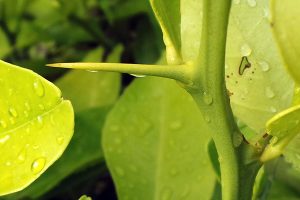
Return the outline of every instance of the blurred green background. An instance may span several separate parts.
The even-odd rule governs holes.
[[[133,77],[129,75],[122,75],[114,73],[97,73],[49,68],[45,67],[45,63],[64,62],[76,62],[80,61],[101,62],[154,63],[160,56],[163,48],[161,32],[151,10],[148,0],[0,0],[0,59],[17,65],[31,69],[53,82],[61,88],[64,97],[72,101],[76,113],[75,126],[75,132],[70,144],[62,157],[37,180],[23,191],[0,198],[1,200],[30,199],[56,199],[71,200],[78,199],[81,195],[86,194],[96,199],[115,200],[116,196],[113,184],[105,163],[100,143],[101,139],[101,131],[106,115],[125,87],[132,81]]]

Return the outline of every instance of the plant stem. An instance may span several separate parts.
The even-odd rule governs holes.
[[[56,63],[54,64],[47,64],[47,66],[54,67],[65,68],[82,69],[96,71],[102,71],[117,72],[133,74],[140,75],[145,75],[156,76],[174,79],[186,85],[191,84],[190,76],[191,70],[191,66],[187,65],[158,65],[136,64],[113,63]]]
[[[239,133],[239,129],[236,126],[227,93],[225,82],[225,53],[228,21],[231,4],[231,0],[203,0],[203,21],[201,37],[201,47],[198,59],[195,65],[195,77],[194,78],[197,89],[192,89],[189,91],[195,100],[204,116],[205,119],[211,128],[212,136],[218,152],[221,172],[222,196],[222,200],[235,200],[239,199],[239,160],[234,146],[233,145],[233,138],[235,133]]]

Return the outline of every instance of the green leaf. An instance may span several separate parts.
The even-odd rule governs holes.
[[[100,134],[106,117],[109,110],[108,108],[94,108],[89,110],[84,111],[77,114],[75,120],[75,125],[76,123],[74,134],[70,143],[64,153],[59,160],[50,167],[41,177],[28,187],[24,190],[15,194],[9,195],[4,198],[8,200],[21,199],[40,199],[42,195],[43,195],[55,187],[59,183],[64,179],[72,174],[81,170],[87,167],[94,165],[98,163],[102,163],[104,159],[101,146],[100,147],[101,134]]]
[[[80,197],[79,200],[92,200],[92,198],[85,195],[84,195]]]
[[[297,82],[300,83],[300,68],[298,64],[298,59],[300,55],[300,28],[298,25],[300,22],[299,9],[300,5],[300,1],[290,0],[281,1],[275,0],[271,0],[272,23],[272,27],[279,46],[280,47],[280,51],[284,59],[290,73]]]
[[[0,59],[5,57],[8,53],[9,54],[12,48],[11,47],[8,39],[4,32],[3,32],[1,28],[0,29],[0,45],[1,43],[0,48]]]
[[[267,133],[275,137],[271,139],[270,143],[266,148],[261,158],[263,160],[268,160],[278,156],[283,153],[284,149],[295,136],[299,133],[300,129],[300,105],[289,108],[279,113],[272,118],[267,122]],[[300,168],[299,155],[300,157],[300,151],[298,147],[294,149],[296,147],[292,144],[289,146],[289,150],[284,153],[287,158],[296,165],[299,165]],[[298,145],[298,142],[294,143],[294,144]]]
[[[173,81],[159,78],[150,78],[136,79],[127,89],[124,94],[112,110],[109,115],[103,131],[103,147],[106,160],[115,182],[118,194],[120,200],[124,199],[137,200],[141,199],[145,200],[162,199],[179,199],[183,198],[194,199],[209,199],[212,194],[216,178],[207,154],[207,150],[210,138],[209,132],[205,122],[191,97]]]
[[[181,14],[181,43],[183,60],[186,61],[196,60],[199,54],[202,25],[202,0],[181,0],[180,6],[181,6],[180,10]]]
[[[63,92],[65,97],[71,100],[75,110],[77,112],[90,108],[103,106],[107,105],[111,105],[117,98],[119,96],[120,84],[121,81],[119,73],[101,72],[96,73],[80,70],[72,70],[56,82],[58,86]],[[82,62],[97,62],[102,60],[103,52],[103,48],[99,48],[90,52]],[[123,50],[123,46],[117,46],[109,56],[107,60],[109,62],[120,62],[120,56]],[[81,95],[84,94],[84,96]]]
[[[279,112],[289,107],[292,101],[294,85],[293,82],[284,69],[284,65],[280,58],[280,54],[276,48],[268,18],[269,14],[268,0],[262,0],[252,4],[250,1],[234,1],[231,12],[229,27],[226,57],[226,81],[227,87],[231,96],[231,104],[235,115],[243,122],[257,133],[257,136],[250,142],[254,142],[264,134],[265,125],[266,121]],[[248,61],[252,67],[241,66],[243,57],[247,57]],[[239,68],[245,68],[242,70]]]
[[[71,139],[73,133],[74,119],[72,107],[69,101],[64,101],[61,97],[61,91],[51,83],[31,71],[0,61],[0,86],[1,90],[0,105],[0,145],[1,149],[0,170],[1,171],[0,178],[0,195],[2,195],[18,191],[24,188],[36,179],[51,165],[60,157]]]
[[[163,33],[165,45],[166,45],[166,51],[167,59],[170,64],[180,64],[181,60],[181,47],[180,26],[181,22],[180,11],[180,0],[150,0],[151,5],[153,10],[160,25]]]

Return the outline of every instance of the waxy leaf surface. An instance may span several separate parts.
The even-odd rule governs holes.
[[[271,0],[272,23],[272,27],[273,31],[278,43],[282,55],[290,73],[297,82],[300,83],[300,69],[299,65],[300,47],[300,17],[299,13],[300,1],[292,0],[278,1],[280,0]]]
[[[60,90],[51,83],[29,70],[25,69],[0,61],[0,86],[1,90],[0,103],[0,150],[1,154],[0,163],[0,195],[11,193],[22,189],[27,186],[36,179],[54,162],[60,157],[68,144],[73,134],[74,118],[73,110],[70,102],[62,99]]]
[[[173,63],[177,64],[179,63],[175,63],[181,58],[181,47],[180,26],[181,22],[180,11],[180,0],[150,0],[152,8],[161,27],[163,34],[164,40],[166,47],[166,51],[167,59],[170,64]]]
[[[274,137],[270,140],[270,144],[266,147],[265,151],[262,156],[262,160],[268,160],[271,158],[276,157],[283,153],[288,144],[296,137],[300,130],[300,105],[298,105],[285,110],[279,113],[272,118],[267,122],[267,133]],[[296,161],[296,165],[298,163],[300,152],[298,149],[293,149],[293,143],[286,152],[288,154],[284,155],[292,162]],[[296,144],[298,144],[297,140],[296,138]]]
[[[173,81],[159,78],[149,78],[136,79],[127,89],[109,115],[104,128],[103,142],[104,154],[115,183],[120,200],[135,200],[184,199],[210,199],[216,178],[212,167],[209,161],[207,150],[210,139],[206,123],[193,100],[188,94]]]
[[[269,18],[269,6],[267,0],[253,2],[247,1],[233,1],[233,4],[230,17],[226,58],[226,82],[231,98],[231,102],[234,113],[239,119],[252,129],[256,131],[258,135],[252,139],[256,140],[264,134],[265,122],[277,113],[289,107],[292,101],[294,85],[293,82],[285,70],[284,64],[280,57],[280,53],[276,47],[271,28]],[[246,57],[249,62],[241,62]],[[248,66],[242,66],[248,63]]]

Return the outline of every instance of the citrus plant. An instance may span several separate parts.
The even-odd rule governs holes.
[[[52,67],[127,73],[141,78],[133,80],[115,104],[120,86],[120,75],[115,73],[92,73],[84,71],[71,71],[56,82],[66,96],[72,100],[78,119],[79,129],[102,129],[102,135],[94,149],[86,155],[86,161],[78,160],[83,163],[90,161],[100,161],[92,155],[100,148],[100,140],[106,164],[113,178],[119,199],[128,200],[152,200],[215,199],[232,200],[300,198],[293,191],[299,191],[299,143],[300,113],[299,68],[296,60],[299,53],[298,36],[300,30],[297,25],[300,19],[297,13],[300,3],[293,0],[279,1],[233,0],[150,0],[151,7],[161,28],[166,51],[156,64],[126,64],[117,62],[122,46],[116,46],[105,62],[94,62],[94,55],[104,54],[102,49],[98,49],[81,62],[48,64]],[[20,190],[27,186],[46,170],[61,154],[71,139],[73,127],[73,111],[69,102],[62,99],[59,91],[54,85],[32,72],[1,61],[0,82],[4,92],[1,100],[0,143],[3,156],[1,160],[0,191],[2,195]],[[64,173],[69,174],[79,168],[79,164]],[[85,93],[87,98],[76,98],[77,93]],[[140,9],[148,13],[148,7],[141,3]],[[99,119],[98,127],[93,127],[91,122]],[[76,156],[75,152],[66,152],[72,157]],[[89,141],[84,144],[89,146],[94,141]],[[97,112],[92,112],[91,108],[98,108]],[[71,88],[73,83],[78,83],[75,88]],[[102,93],[93,93],[101,89]],[[33,191],[39,191],[38,185]],[[109,5],[103,3],[104,8]],[[44,184],[48,183],[46,177]]]

